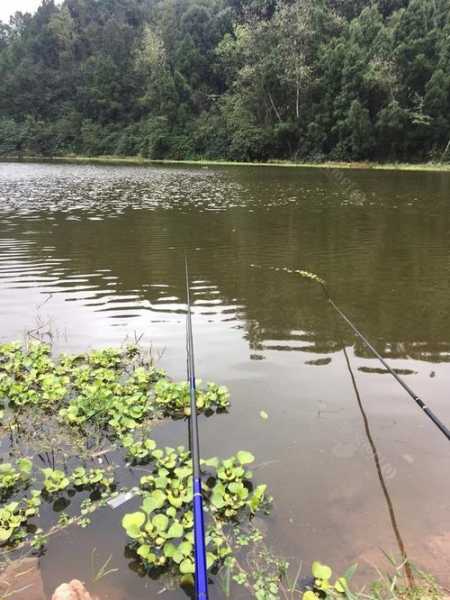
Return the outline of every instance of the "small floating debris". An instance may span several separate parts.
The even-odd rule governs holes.
[[[402,457],[407,463],[412,464],[415,462],[414,457],[408,454],[403,454]]]
[[[250,360],[259,360],[257,361],[265,360],[265,356],[260,354],[251,354],[250,356]]]
[[[119,494],[119,495],[107,501],[107,504],[113,509],[115,509],[132,499],[132,498],[136,496],[136,490],[131,490],[127,492]]]
[[[306,361],[305,362],[306,365],[319,366],[324,366],[330,364],[332,360],[330,357],[326,357],[314,360]]]

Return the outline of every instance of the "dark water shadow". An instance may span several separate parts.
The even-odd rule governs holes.
[[[343,344],[343,351],[345,358],[347,367],[355,394],[357,402],[363,421],[365,433],[368,441],[382,491],[385,499],[392,528],[396,539],[404,570],[408,583],[411,588],[414,586],[414,576],[409,561],[405,545],[398,524],[392,500],[384,477],[379,454],[371,431],[368,417],[363,405],[358,386],[351,365],[346,347]]]

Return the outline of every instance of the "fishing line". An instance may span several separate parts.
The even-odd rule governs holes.
[[[189,435],[189,440],[193,472],[193,506],[194,528],[194,552],[195,574],[195,600],[208,600],[208,585],[204,520],[200,462],[200,457],[196,392],[195,365],[191,307],[188,262],[185,255],[186,294],[187,303],[186,326],[187,379],[189,384],[190,402]]]
[[[270,270],[285,272],[300,275],[301,277],[317,283],[321,286],[327,300],[338,315],[343,319],[356,335],[374,355],[381,363],[384,367],[403,388],[442,433],[450,442],[450,431],[446,426],[423,401],[389,365],[364,335],[359,330],[333,300],[330,294],[325,280],[314,274],[304,270],[296,270],[283,267],[269,267]],[[257,265],[249,265],[253,268],[263,268]]]

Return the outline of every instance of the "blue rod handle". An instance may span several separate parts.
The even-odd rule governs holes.
[[[193,484],[194,495],[193,500],[194,526],[194,538],[195,568],[195,586],[196,600],[208,600],[208,585],[207,572],[206,553],[204,525],[203,506],[203,500],[201,492],[201,482],[200,478],[195,478]]]

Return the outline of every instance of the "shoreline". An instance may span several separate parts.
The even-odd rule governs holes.
[[[275,167],[295,169],[304,169],[308,168],[336,170],[402,171],[407,172],[450,172],[450,163],[394,163],[350,162],[326,161],[321,163],[284,161],[251,162],[218,160],[186,160],[164,159],[146,159],[139,157],[100,156],[94,157],[71,155],[66,156],[44,157],[25,156],[21,158],[15,157],[0,157],[0,164],[8,162],[27,163],[85,164],[100,165],[135,166],[183,166],[212,167]]]

